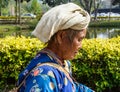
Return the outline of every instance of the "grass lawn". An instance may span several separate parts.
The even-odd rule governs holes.
[[[7,31],[16,30],[20,30],[21,29],[20,25],[8,24],[4,24],[0,25],[0,32],[3,31]]]

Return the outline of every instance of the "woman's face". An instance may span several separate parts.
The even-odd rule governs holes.
[[[72,43],[70,41],[68,38],[69,37],[65,37],[63,41],[62,40],[62,44],[61,48],[62,46],[62,50],[63,54],[62,52],[62,58],[65,60],[69,60],[74,59],[75,55],[79,52],[78,51],[82,46],[82,41],[83,39],[86,35],[86,30],[85,29],[83,30],[78,32],[75,36]],[[69,35],[68,33],[67,35]]]

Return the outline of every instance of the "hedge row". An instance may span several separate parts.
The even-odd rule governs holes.
[[[34,38],[30,39],[32,38],[26,38],[22,36],[23,37],[11,37],[1,38],[0,41],[0,81],[1,79],[0,84],[0,89],[4,87],[5,87],[5,85],[9,84],[14,83],[14,81],[18,79],[18,75],[20,72],[20,71],[24,69],[24,68],[35,55],[37,50],[41,49],[43,46],[40,41]]]
[[[91,39],[87,40],[87,39],[83,41],[83,45],[82,49],[81,49],[79,54],[77,55],[75,60],[73,60],[73,67],[74,75],[78,81],[84,83],[88,83],[85,85],[89,85],[90,86],[98,92],[100,92],[104,90],[108,90],[104,92],[119,92],[120,90],[120,35],[119,37],[110,39]]]
[[[14,19],[15,21],[16,17],[17,16],[0,16],[0,20],[13,20]],[[31,17],[23,17],[22,15],[21,19],[34,19]]]
[[[98,21],[90,22],[90,25],[88,26],[93,27],[118,27],[119,29],[120,25],[120,20],[113,20],[109,21],[105,20],[100,20],[102,21]]]
[[[78,81],[85,84],[98,92],[100,92],[107,88],[120,87],[120,37],[116,37],[118,38],[106,39],[91,39],[87,40],[87,39],[83,41],[83,48],[81,49],[79,53],[73,61],[72,60],[73,66],[73,74]],[[28,38],[21,36],[23,37],[11,37],[1,38],[0,41],[0,85],[0,89],[4,88],[5,86],[15,82],[18,78],[18,75],[35,55],[37,51],[41,49],[44,45],[38,39],[34,38]]]

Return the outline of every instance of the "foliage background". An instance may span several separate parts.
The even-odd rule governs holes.
[[[85,39],[83,42],[83,47],[80,51],[76,57],[76,59],[72,60],[73,70],[73,75],[76,79],[78,81],[90,87],[96,91],[99,92],[104,92],[104,90],[111,90],[111,92],[115,92],[115,90],[117,90],[116,92],[119,92],[120,82],[120,43],[119,45],[120,40],[120,36],[116,37],[118,38],[106,39]],[[22,36],[20,37],[12,37],[0,38],[0,81],[0,90],[2,90],[6,87],[12,84],[15,85],[16,82],[19,74],[25,67],[36,54],[36,52],[43,48],[44,46],[45,45],[38,40],[39,39],[33,38],[27,38]]]

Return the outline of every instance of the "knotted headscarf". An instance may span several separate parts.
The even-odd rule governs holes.
[[[73,3],[66,3],[68,4],[63,4],[50,9],[50,10],[45,13],[42,17],[38,24],[37,25],[35,29],[32,33],[34,35],[39,38],[42,42],[48,42],[53,35],[57,32],[61,30],[67,29],[70,28],[76,30],[81,30],[87,28],[88,25],[90,21],[90,17],[88,13],[79,6]]]

